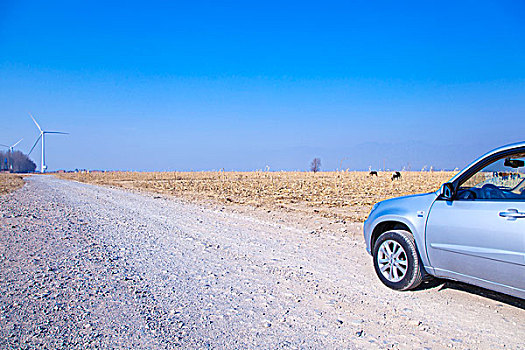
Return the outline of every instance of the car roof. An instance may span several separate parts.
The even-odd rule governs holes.
[[[514,149],[525,148],[525,141],[521,141],[521,142],[514,143],[502,146],[494,149],[486,153],[475,160],[468,165],[451,179],[449,182],[453,182],[463,175],[466,171],[479,162],[486,158],[499,153],[509,151]]]

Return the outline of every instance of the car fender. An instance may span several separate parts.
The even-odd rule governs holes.
[[[413,235],[420,258],[428,273],[434,273],[428,258],[426,250],[425,233],[425,229],[430,209],[432,205],[437,197],[437,193],[433,193],[396,199],[383,202],[386,204],[380,203],[377,209],[372,212],[365,223],[365,232],[368,232],[367,245],[367,249],[371,254],[371,237],[375,228],[382,223],[390,221],[398,222],[406,225]]]

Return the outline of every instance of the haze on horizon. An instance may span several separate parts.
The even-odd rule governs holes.
[[[253,170],[268,167],[272,170],[306,170],[313,157],[322,158],[322,170],[383,168],[419,170],[424,166],[451,170],[500,145],[525,140],[525,5],[522,1],[406,2],[326,1],[322,3],[269,1],[262,3],[197,1],[184,3],[159,1],[135,2],[2,1],[0,7],[0,143],[11,144],[24,137],[19,149],[27,153],[39,134],[28,114],[32,112],[44,129],[70,132],[68,136],[48,136],[46,147],[48,170],[83,168],[117,170]],[[39,145],[30,156],[39,165]]]

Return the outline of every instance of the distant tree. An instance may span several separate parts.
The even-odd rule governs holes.
[[[9,160],[7,154],[7,153],[0,151],[0,171],[4,171],[8,170],[8,166],[9,166],[8,162]]]
[[[321,159],[319,158],[314,158],[311,163],[310,168],[311,171],[315,173],[319,171],[321,166]]]
[[[34,172],[36,168],[36,164],[26,155],[19,151],[15,151],[11,153],[9,152],[0,152],[0,170],[4,170],[19,173],[23,173]]]

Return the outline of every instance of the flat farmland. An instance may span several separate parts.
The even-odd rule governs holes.
[[[4,173],[0,173],[0,195],[2,195],[13,191],[17,189],[22,187],[24,185],[24,181],[22,176],[14,174]]]
[[[398,292],[385,287],[376,276],[364,243],[359,223],[343,223],[309,214],[253,208],[242,204],[231,205],[196,203],[173,196],[133,191],[63,180],[47,175],[25,177],[25,186],[0,198],[0,349],[202,349],[206,348],[235,349],[523,349],[524,301],[451,281],[435,281],[414,292]]]
[[[99,185],[103,185],[176,196],[194,200],[209,200],[226,204],[246,205],[271,210],[277,209],[353,222],[364,222],[373,204],[382,200],[400,196],[433,191],[453,176],[456,172],[403,172],[400,180],[391,181],[391,172],[379,172],[378,176],[371,176],[366,172],[275,172],[102,172],[57,174],[60,178]]]

